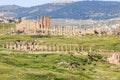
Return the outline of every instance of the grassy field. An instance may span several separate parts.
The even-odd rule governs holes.
[[[3,34],[9,32],[11,29],[12,28],[16,27],[15,26],[15,24],[13,23],[0,23],[0,34]]]
[[[31,35],[6,35],[7,32],[10,31],[10,28],[14,28],[16,26],[13,24],[4,24],[4,28],[3,29],[3,24],[0,23],[0,34],[3,34],[1,35],[0,36],[0,80],[119,80],[120,78],[120,66],[114,65],[107,63],[104,59],[105,56],[103,54],[97,56],[101,57],[100,59],[96,60],[89,59],[89,58],[90,57],[81,55],[65,54],[54,54],[56,53],[48,54],[28,54],[31,52],[27,51],[11,50],[2,48],[2,45],[6,43],[7,42],[12,42],[18,40],[36,41],[40,44],[78,44],[82,46],[87,50],[90,46],[94,50],[102,49],[105,50],[116,50],[120,51],[120,36],[114,36],[116,35],[110,36],[94,36],[96,35],[88,36],[90,35],[84,36],[69,37],[63,36],[51,36]],[[93,54],[91,55],[95,55],[97,54]]]
[[[5,35],[3,36],[4,35],[0,36],[0,44],[1,42],[0,46],[2,47],[2,44],[5,44],[7,42],[12,42],[17,40],[21,40],[25,41],[25,40],[29,41],[33,41],[35,40],[40,44],[79,44],[80,46],[84,46],[85,49],[88,50],[90,46],[91,47],[92,47],[93,50],[99,50],[97,49],[107,50],[120,50],[120,36],[93,36],[95,35],[91,36],[87,36],[73,37],[56,36],[40,36],[32,35],[34,36],[26,35]]]
[[[63,54],[35,54],[37,55],[33,54],[0,54],[0,79],[3,80],[119,80],[120,78],[120,66],[113,65],[106,63],[108,62],[100,61],[96,61],[88,60],[87,56],[81,56],[83,55],[77,56],[79,55]],[[69,63],[69,65],[66,64]]]

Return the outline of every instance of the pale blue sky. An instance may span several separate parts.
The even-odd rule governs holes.
[[[63,0],[0,0],[0,5],[13,5],[13,4],[26,7],[38,5],[48,3],[55,1],[65,1]],[[120,0],[105,0],[108,1],[120,1]],[[74,1],[81,1],[79,0],[71,0]]]

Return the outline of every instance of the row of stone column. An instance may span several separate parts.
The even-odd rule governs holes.
[[[33,28],[30,27],[32,26],[27,25],[29,24],[24,25],[23,23],[29,23],[27,21],[22,23],[21,24],[17,24],[17,26],[15,30],[20,31],[22,32],[23,30],[23,33],[31,35],[31,34],[35,34],[48,35],[59,35],[72,36],[76,36],[81,35],[81,29],[75,27],[69,28],[71,27],[60,27],[56,26],[58,27],[55,26],[50,28],[51,27],[38,27],[37,23],[30,23],[33,24],[37,24],[33,26]],[[21,26],[23,27],[20,27]]]
[[[87,54],[92,52],[92,50],[90,46],[89,50],[85,51],[87,50],[84,50],[83,46],[71,44],[58,45],[54,44],[56,45],[52,44],[54,45],[46,45],[46,47],[44,47],[40,48],[40,51],[45,52],[49,52],[62,53],[60,52],[65,53],[74,53],[78,54],[89,55]]]
[[[46,47],[42,47],[41,50],[44,51],[74,51],[78,52],[83,50],[84,49],[80,46],[72,45],[68,44],[64,45],[58,45],[54,44],[56,45],[52,44],[54,45],[46,45]]]
[[[13,42],[7,43],[3,45],[3,48],[6,48],[16,50],[38,50],[39,48],[38,44],[34,42],[30,42],[25,41],[21,42]]]
[[[81,33],[81,29],[76,28],[72,27],[72,28],[63,27],[59,27],[47,28],[42,28],[41,26],[40,30],[40,34],[45,35],[61,35],[74,36],[82,34]]]
[[[38,45],[37,43],[33,42],[23,42],[21,43],[8,43],[4,45],[3,44],[3,48],[6,48],[14,50],[31,50],[36,51],[36,50],[48,52],[76,52],[80,53],[81,52],[85,52],[84,48],[82,48],[84,47],[76,44],[50,44]],[[89,51],[86,52],[92,52],[92,50],[90,46]]]

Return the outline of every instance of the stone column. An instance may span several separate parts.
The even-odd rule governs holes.
[[[80,47],[78,44],[77,49],[78,49],[78,53],[80,52],[79,48],[80,50],[79,46]]]
[[[9,48],[9,45],[10,44],[6,43],[6,48],[10,49]]]
[[[57,46],[57,52],[59,52],[60,51],[59,46],[58,44]]]
[[[84,50],[83,46],[81,46],[81,52],[85,51]]]
[[[6,45],[2,44],[2,48],[5,48],[5,46]]]
[[[69,47],[70,45],[70,52],[72,52],[72,45],[70,43]]]
[[[53,45],[49,44],[49,51],[52,51],[52,46]]]
[[[76,45],[74,43],[73,47],[73,51],[76,52]]]
[[[61,35],[63,35],[62,26],[61,28]]]
[[[61,27],[59,27],[59,35],[61,35]]]
[[[14,50],[16,50],[16,44],[13,45]]]
[[[68,52],[68,45],[65,45],[65,51]]]
[[[93,48],[89,47],[89,53],[92,53],[92,49]]]
[[[12,49],[13,49],[13,47],[11,43],[10,42],[9,48]]]

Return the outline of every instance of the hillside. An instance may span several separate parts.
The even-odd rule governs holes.
[[[64,18],[77,19],[98,19],[96,20],[103,19],[108,19],[116,17],[120,17],[120,3],[118,2],[110,2],[94,1],[82,1],[84,2],[79,2],[73,3],[69,5],[65,6],[65,7],[59,10],[52,12],[53,15],[51,15],[52,17],[57,18],[62,18],[60,17]]]
[[[49,14],[52,13],[52,12],[62,8],[66,6],[68,4],[43,4],[45,5],[40,5],[27,8],[20,8],[15,12],[19,15],[16,17],[22,17],[20,16],[24,17],[33,18],[37,18],[39,16],[51,15]]]
[[[22,7],[15,5],[6,5],[4,6],[0,6],[0,13],[4,14],[5,16],[9,16],[16,17],[17,15],[17,13],[15,11],[20,8]]]
[[[54,19],[58,18],[77,19],[89,19],[100,20],[104,20],[113,18],[120,17],[120,2],[102,1],[80,1],[76,2],[68,3],[58,4],[60,3],[56,4],[51,3],[47,4],[41,5],[30,7],[20,7],[19,5],[19,7],[15,5],[10,5],[13,7],[7,6],[1,6],[0,9],[0,14],[1,12],[7,14],[5,15],[9,15],[14,14],[14,17],[21,17],[34,18],[34,19],[38,16],[50,16],[52,18],[56,18]]]

